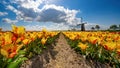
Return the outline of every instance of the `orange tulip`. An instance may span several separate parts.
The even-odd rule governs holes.
[[[9,54],[9,58],[13,58],[17,53],[15,52],[13,52]]]
[[[1,46],[3,47],[5,45],[5,41],[2,41]]]
[[[20,37],[21,41],[25,39],[25,38],[26,37],[22,36]]]
[[[13,34],[12,39],[12,40],[14,43],[17,39]]]
[[[120,49],[117,49],[117,52],[120,56]]]

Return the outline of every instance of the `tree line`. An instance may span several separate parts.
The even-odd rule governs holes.
[[[108,29],[109,30],[120,30],[120,23],[119,25],[113,24],[114,25],[110,25]],[[93,26],[95,27],[91,27],[91,30],[100,30],[100,26],[98,25]]]

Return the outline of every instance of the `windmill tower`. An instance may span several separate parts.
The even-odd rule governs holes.
[[[0,28],[0,31],[2,31],[2,28]]]
[[[77,24],[77,26],[81,26],[81,31],[85,31],[85,24],[88,24],[85,22],[83,22],[83,18],[81,16],[81,24]]]

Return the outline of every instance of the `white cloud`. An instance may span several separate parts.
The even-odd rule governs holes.
[[[11,24],[14,24],[19,21],[15,20],[12,20],[8,18],[3,18],[2,21],[3,22]]]
[[[18,11],[13,7],[14,6],[8,5],[6,9],[8,9],[14,12]]]
[[[16,19],[21,20],[27,21],[31,22],[29,21],[43,22],[47,22],[62,23],[67,23],[69,25],[77,25],[75,24],[80,23],[80,19],[76,17],[76,14],[80,11],[76,10],[71,10],[67,8],[65,8],[62,6],[58,6],[54,4],[50,4],[56,0],[52,1],[54,0],[13,0],[12,3],[14,3],[18,5],[16,10],[13,6],[8,5],[7,8],[7,9],[12,10],[14,11],[12,12],[15,12],[17,16]]]
[[[11,0],[11,3],[13,3],[17,5],[16,7],[12,6],[13,5],[9,5],[5,8],[12,11],[16,14],[16,20],[13,21],[22,20],[26,22],[53,22],[53,24],[48,27],[48,26],[43,26],[45,27],[51,30],[57,29],[60,30],[64,29],[66,30],[70,28],[71,28],[71,24],[72,26],[76,26],[76,25],[81,23],[80,21],[81,19],[77,17],[76,16],[78,12],[82,12],[79,10],[73,10],[66,8],[62,6],[60,6],[53,4],[57,1],[61,1],[59,0]],[[42,28],[42,26],[38,26],[38,25],[33,26],[27,25],[29,26],[24,26],[29,30],[40,30],[38,29]],[[7,21],[11,21],[13,20],[9,20]]]
[[[40,12],[40,15],[39,13],[40,19],[39,17],[40,21],[47,22],[51,21],[57,23],[63,23],[63,22],[71,24],[78,22],[77,20],[79,19],[76,18],[76,14],[79,12],[77,10],[73,10],[67,9],[62,6],[58,6],[51,4],[53,5],[44,5]]]
[[[0,12],[0,16],[4,16],[9,14],[6,12]]]
[[[81,23],[81,21],[80,23],[81,19],[77,17],[76,16],[78,12],[82,12],[78,10],[73,10],[66,8],[62,6],[58,6],[54,4],[51,4],[55,1],[51,0],[14,0],[11,2],[13,2],[18,5],[17,7],[11,6],[13,5],[8,5],[6,9],[13,11],[16,15],[16,18],[17,20],[8,20],[6,21],[10,21],[14,22],[18,20],[23,20],[23,21],[28,22],[53,22],[53,24],[48,26],[41,26],[37,25],[33,26],[32,25],[24,26],[29,30],[42,30],[40,29],[44,27],[50,30],[56,30],[56,29],[60,30],[64,29],[62,30],[66,30],[70,28],[71,30],[71,28],[76,26],[76,25]],[[97,24],[96,23],[88,23],[85,25],[86,29],[87,30],[91,30],[91,27],[93,27]],[[99,25],[100,25],[101,28],[99,29],[107,29],[107,27],[106,26],[98,24]],[[75,27],[78,29],[80,29],[80,27]]]
[[[10,5],[9,5],[5,8],[12,11],[15,13],[16,13],[16,15],[22,14],[21,13],[21,12],[17,10],[17,9]]]
[[[44,0],[14,0],[11,2],[18,4],[19,6],[17,7],[20,7],[28,9],[33,9],[35,12],[39,10],[38,7],[42,4]]]

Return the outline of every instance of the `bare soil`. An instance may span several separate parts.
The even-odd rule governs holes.
[[[59,38],[55,41],[55,44],[49,45],[46,50],[44,50],[42,54],[36,56],[29,60],[24,62],[20,68],[110,68],[108,65],[97,62],[88,61],[81,56],[81,55],[76,53],[74,50],[74,49],[71,48],[70,45],[68,45],[66,40],[63,34],[60,34]]]

